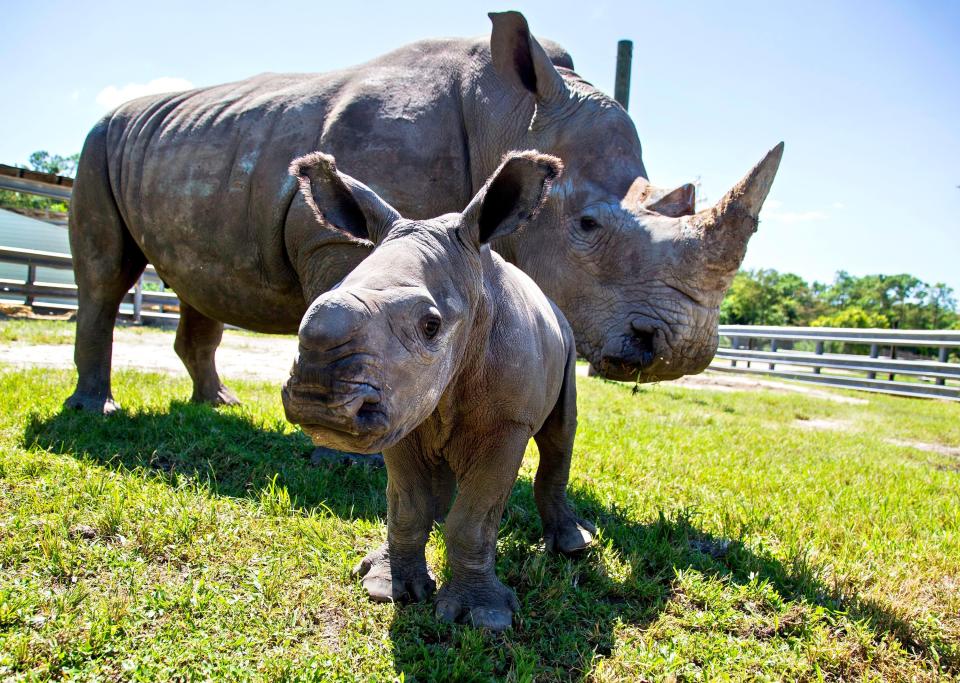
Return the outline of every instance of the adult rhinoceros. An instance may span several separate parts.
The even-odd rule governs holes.
[[[742,258],[780,159],[779,145],[715,208],[693,216],[691,185],[666,193],[649,185],[636,129],[623,108],[575,74],[571,59],[560,47],[535,41],[522,14],[493,13],[491,39],[448,39],[417,42],[358,67],[325,74],[266,74],[235,83],[132,100],[102,119],[90,133],[82,151],[71,211],[70,236],[79,294],[76,357],[80,380],[67,405],[107,413],[115,409],[110,387],[112,330],[121,299],[149,261],[183,302],[175,346],[193,380],[195,401],[235,402],[217,375],[213,357],[225,323],[265,332],[294,333],[309,303],[348,274],[372,249],[370,242],[318,226],[286,170],[293,157],[316,148],[336,156],[345,172],[371,180],[371,188],[408,218],[424,218],[462,209],[510,149],[536,149],[562,158],[568,171],[545,207],[524,232],[496,242],[496,250],[529,274],[565,313],[575,333],[578,351],[607,377],[653,381],[701,371],[714,355],[718,304]]]

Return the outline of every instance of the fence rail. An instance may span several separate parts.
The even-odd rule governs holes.
[[[948,362],[951,349],[960,349],[960,331],[941,331],[747,326],[741,325],[720,325],[721,345],[710,368],[726,372],[770,375],[798,381],[906,396],[931,397],[960,401],[960,363]],[[791,347],[799,343],[813,346],[813,351],[798,351]],[[936,360],[906,350],[936,352]],[[869,353],[855,353],[845,347],[869,347]],[[826,344],[842,347],[839,353],[828,352]],[[888,349],[889,355],[881,356],[882,349]],[[877,378],[881,374],[887,375],[886,379]],[[783,365],[790,369],[777,369]]]
[[[77,288],[75,284],[51,283],[38,280],[38,268],[73,270],[72,257],[68,254],[0,246],[0,263],[26,266],[27,272],[24,281],[0,278],[0,300],[46,309],[68,311],[77,309]],[[173,292],[143,290],[144,283],[158,284],[162,289],[163,283],[152,266],[147,266],[146,271],[121,301],[121,306],[130,305],[130,310],[120,309],[120,316],[132,317],[137,321],[144,319],[176,319],[179,315],[170,309],[178,310],[179,300]]]

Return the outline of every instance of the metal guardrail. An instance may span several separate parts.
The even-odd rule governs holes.
[[[718,371],[771,375],[787,379],[859,390],[880,392],[905,396],[932,397],[960,401],[960,363],[947,362],[950,350],[960,348],[960,331],[859,329],[839,328],[769,327],[742,325],[720,325],[721,341],[728,339],[730,345],[721,345],[710,368]],[[905,348],[922,349],[937,349],[937,360],[897,358],[897,350]],[[842,353],[829,353],[824,350],[827,343],[866,345],[870,354]],[[813,352],[780,348],[783,341],[789,347],[798,342],[808,342],[814,345]],[[769,350],[751,348],[756,340],[758,346],[768,343]],[[889,357],[881,357],[879,351],[884,348],[889,349]],[[877,378],[880,373],[888,375],[886,380]],[[896,380],[898,375],[907,379]],[[776,366],[788,366],[786,370]]]
[[[0,262],[28,267],[25,281],[0,278],[0,300],[53,310],[77,310],[77,288],[75,284],[48,283],[37,280],[37,268],[45,268],[73,270],[72,257],[68,254],[0,246]],[[138,322],[144,318],[161,319],[178,319],[178,314],[168,309],[179,307],[179,300],[173,292],[143,290],[143,284],[149,282],[164,286],[154,268],[148,265],[144,273],[133,288],[124,297],[120,304],[132,305],[132,313],[121,310],[120,315],[131,316]],[[67,300],[65,302],[37,301],[38,297]]]

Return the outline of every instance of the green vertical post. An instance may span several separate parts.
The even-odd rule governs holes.
[[[631,40],[619,40],[617,48],[617,55],[615,81],[614,98],[625,110],[628,109],[633,45]]]

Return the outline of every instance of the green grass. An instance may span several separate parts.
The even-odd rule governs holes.
[[[190,388],[184,379],[130,372],[115,372],[115,393],[126,411],[109,419],[60,411],[75,379],[70,371],[5,369],[0,378],[0,679],[70,679],[447,680],[737,680],[940,679],[960,676],[960,458],[890,444],[888,438],[960,446],[960,406],[868,395],[868,405],[837,404],[801,395],[697,391],[663,385],[639,389],[580,377],[581,424],[572,473],[572,499],[601,529],[597,545],[578,561],[544,555],[531,489],[537,454],[532,444],[500,529],[498,571],[517,592],[522,606],[512,630],[500,635],[435,622],[430,605],[373,605],[348,573],[353,564],[384,537],[384,472],[363,467],[314,468],[308,464],[309,440],[284,421],[277,386],[233,382],[245,406],[216,410],[184,403]],[[441,583],[445,577],[442,532],[436,531],[427,549]],[[819,419],[842,422],[846,431],[803,428]]]

